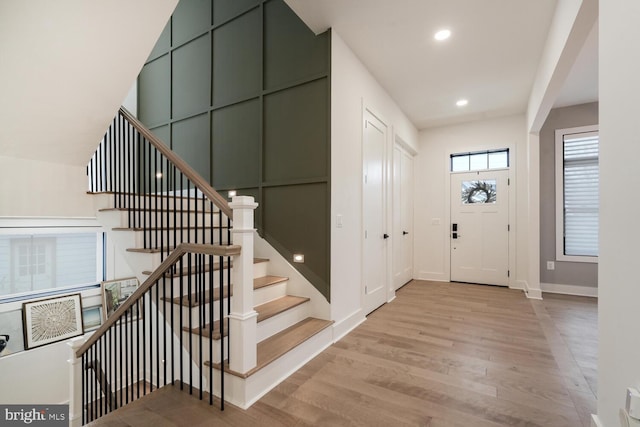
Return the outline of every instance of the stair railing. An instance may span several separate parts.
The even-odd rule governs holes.
[[[190,393],[199,384],[200,400],[206,387],[212,405],[214,391],[220,396],[220,406],[224,409],[224,370],[245,374],[256,366],[256,313],[253,309],[253,251],[254,211],[257,206],[252,197],[236,196],[230,204],[181,158],[173,152],[124,108],[120,109],[87,167],[90,193],[113,193],[114,208],[127,212],[128,228],[143,232],[144,251],[160,253],[161,264],[134,294],[125,300],[85,344],[82,338],[71,340],[70,377],[70,424],[74,427],[97,418],[169,382],[189,386]],[[214,336],[214,319],[219,319],[220,352],[219,357],[220,389],[214,390],[212,339],[208,340],[208,379],[204,372],[203,363],[207,355],[203,335]],[[214,303],[214,257],[218,258],[220,283],[217,313]],[[199,307],[197,322],[182,313],[194,306]],[[180,289],[174,289],[173,278],[178,278]],[[182,333],[196,329],[196,333]],[[225,335],[228,340],[225,353]]]
[[[183,243],[178,246],[131,296],[127,298],[94,334],[87,341],[74,351],[74,356],[82,361],[75,368],[81,370],[80,375],[72,373],[72,379],[81,391],[81,402],[72,402],[71,413],[82,411],[82,426],[163,386],[180,383],[181,388],[188,384],[190,394],[196,386],[202,401],[204,389],[209,389],[209,403],[213,405],[213,363],[206,364],[205,359],[213,360],[213,338],[203,343],[203,336],[213,337],[214,299],[213,275],[209,275],[209,286],[205,287],[204,276],[196,279],[193,285],[190,280],[179,281],[177,312],[171,307],[167,311],[166,302],[175,301],[173,289],[173,267],[202,269],[207,261],[213,266],[215,256],[222,264],[227,257],[241,258],[241,247],[236,245],[208,245]],[[225,281],[220,283],[219,313],[223,313],[223,295],[229,293],[229,275],[222,274],[224,267],[220,265],[220,279]],[[198,325],[192,324],[192,294],[211,302],[208,307],[201,303],[197,309]],[[224,382],[221,374],[220,403],[224,405]],[[192,333],[182,334],[183,330],[192,330],[198,328],[198,338],[194,339]],[[225,359],[224,345],[220,347],[219,361]],[[219,333],[223,336],[224,331],[220,328]]]
[[[89,193],[113,193],[115,208],[128,211],[128,228],[141,231],[143,248],[151,252],[159,252],[162,260],[180,243],[203,243],[230,244],[230,230],[233,213],[226,199],[222,196],[200,175],[123,107],[121,107],[87,166]]]

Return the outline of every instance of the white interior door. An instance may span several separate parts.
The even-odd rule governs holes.
[[[385,174],[384,162],[385,156],[386,126],[366,110],[364,124],[363,153],[363,279],[364,290],[363,305],[367,314],[386,302],[387,298],[387,287],[386,248],[387,244],[385,208],[385,194],[384,190]]]
[[[509,197],[508,170],[456,173],[451,174],[451,219],[450,228],[451,250],[451,281],[508,286],[509,260],[508,254],[509,244]]]
[[[413,278],[413,157],[397,144],[394,148],[394,158],[393,181],[394,188],[393,219],[393,233],[392,237],[393,247],[393,276],[394,288],[397,289],[408,282]]]

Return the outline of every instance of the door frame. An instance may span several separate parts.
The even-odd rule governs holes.
[[[509,256],[508,254],[510,274],[508,280],[508,287],[511,289],[520,289],[525,290],[525,286],[521,282],[517,280],[518,274],[518,267],[516,259],[516,253],[519,249],[517,245],[517,240],[518,228],[516,211],[517,207],[516,199],[518,198],[516,174],[518,159],[515,145],[509,144],[498,146],[481,146],[470,149],[462,149],[449,152],[445,152],[445,157],[443,163],[445,176],[444,183],[446,190],[444,193],[445,198],[444,203],[443,225],[444,239],[444,252],[445,280],[451,281],[451,175],[456,172],[451,172],[450,164],[450,158],[451,154],[489,150],[509,149],[509,159],[508,178],[510,182],[509,209],[509,223],[510,227],[509,240]]]
[[[392,245],[391,256],[392,265],[391,276],[392,283],[395,280],[394,261],[396,249],[400,245],[396,244],[403,238],[401,236],[397,236],[393,228],[396,219],[399,213],[399,209],[396,209],[395,200],[395,183],[394,179],[395,175],[395,149],[398,148],[400,152],[406,154],[411,158],[412,166],[412,179],[410,192],[412,209],[411,215],[412,219],[411,229],[412,233],[415,231],[415,166],[415,158],[418,153],[397,134],[394,128],[394,140],[391,148],[392,152],[391,161],[391,188],[392,198],[391,209],[392,213],[391,222],[392,231],[391,240]],[[412,280],[416,274],[413,268],[415,265],[415,234],[411,238],[413,242],[411,252]],[[394,292],[405,284],[402,284],[398,286],[394,283],[391,284]]]
[[[360,171],[360,220],[361,224],[360,247],[360,271],[361,283],[360,288],[361,299],[360,306],[363,311],[365,308],[365,290],[364,275],[366,267],[364,256],[365,233],[364,218],[364,183],[363,179],[364,173],[364,139],[366,115],[370,114],[383,124],[385,128],[385,137],[383,153],[383,185],[382,192],[384,209],[383,213],[386,232],[389,235],[392,225],[391,220],[392,216],[391,207],[389,201],[389,195],[391,194],[392,148],[391,140],[393,132],[393,128],[387,124],[390,123],[381,115],[369,106],[363,99],[362,106],[360,147],[361,159],[359,171]],[[392,252],[389,246],[393,236],[386,240],[384,257],[385,261],[385,303],[391,302],[395,297],[395,290],[393,289],[392,270]],[[369,314],[364,312],[365,316]]]

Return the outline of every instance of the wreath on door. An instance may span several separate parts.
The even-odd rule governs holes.
[[[496,188],[494,182],[478,181],[473,181],[470,183],[463,183],[462,198],[463,203],[467,204],[486,203],[496,203]]]

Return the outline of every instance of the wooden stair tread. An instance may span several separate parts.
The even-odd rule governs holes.
[[[189,268],[185,266],[182,270],[176,273],[166,273],[164,277],[172,278],[182,276],[189,276]],[[202,271],[207,272],[211,271],[209,264],[205,264],[203,268],[197,270],[195,267],[191,267],[191,274],[196,274],[202,272]],[[254,264],[262,263],[270,261],[266,258],[254,258]],[[215,261],[213,270],[217,272],[220,268],[220,264]],[[146,270],[141,273],[145,275],[149,275],[153,272]],[[223,269],[227,267],[226,261],[223,265]]]
[[[262,288],[284,282],[285,282],[289,279],[285,277],[275,276],[266,276],[254,279],[254,290]],[[181,300],[180,296],[174,296],[173,300],[169,297],[163,297],[164,301],[172,302],[179,305]],[[218,301],[220,296],[219,287],[214,287],[214,301]],[[182,306],[189,306],[188,295],[184,295],[182,298]],[[193,292],[191,302],[191,307],[199,306],[199,302],[195,301],[195,295]],[[205,303],[209,303],[209,297],[208,290],[205,290]],[[230,294],[233,295],[233,287]],[[226,297],[226,292],[223,293]],[[225,285],[225,291],[227,288]]]
[[[169,302],[173,302],[175,304],[180,305],[182,299],[182,305],[186,307],[195,307],[199,306],[201,302],[207,303],[210,301],[210,297],[208,289],[204,293],[204,298],[198,299],[196,293],[191,293],[191,302],[188,295],[178,296],[173,298],[173,300],[169,297],[163,297],[162,299]],[[216,286],[213,290],[214,301],[218,301],[220,298],[220,288]],[[223,295],[227,297],[227,289],[229,288],[225,285]],[[231,295],[233,295],[233,289],[231,289]]]
[[[229,227],[223,226],[224,227],[218,226],[204,226],[198,225],[197,227],[195,226],[185,227],[187,226],[181,227],[162,227],[162,230],[200,230],[204,229],[206,230],[215,229],[219,229],[221,228],[226,229]],[[145,227],[116,227],[111,229],[114,231],[145,231]],[[152,231],[156,229],[156,227],[154,227]]]
[[[286,277],[270,275],[267,275],[262,277],[254,279],[254,290],[284,282],[285,282],[289,279]]]
[[[95,192],[87,191],[87,194],[92,195],[99,195],[103,194],[110,195],[118,194],[123,196],[132,197],[130,196],[166,198],[172,199],[195,200],[202,201],[202,196],[196,197],[192,195],[187,195],[187,196],[168,194],[138,193],[124,192],[102,191],[97,191]],[[208,200],[205,196],[205,201]]]
[[[258,313],[257,322],[260,322],[306,302],[309,301],[309,298],[289,296],[285,296],[255,307],[256,312]],[[215,340],[220,339],[219,328],[219,321],[214,321],[214,332],[213,339]],[[189,327],[183,327],[184,331],[196,334],[200,334],[200,328],[196,327],[189,329]],[[209,323],[202,327],[202,337],[209,337]],[[227,332],[227,318],[225,318],[225,337]]]
[[[209,324],[204,325],[201,331],[199,327],[195,327],[190,329],[188,326],[183,326],[183,331],[192,333],[197,334],[202,333],[202,337],[208,338],[212,338],[214,340],[219,340],[221,336],[220,333],[220,321],[216,320],[213,325],[213,334],[210,334],[210,328]],[[228,318],[225,317],[223,320],[224,336],[228,336]]]
[[[133,252],[147,254],[153,254],[163,252],[170,252],[174,250],[174,248],[162,247],[164,248],[128,248],[126,252]],[[216,244],[210,246],[219,246],[221,247],[226,246],[234,246],[232,245],[224,245]],[[268,259],[264,261],[258,261],[261,262],[270,261]],[[256,264],[255,257],[254,259],[254,264]],[[208,245],[210,243],[204,243]],[[215,256],[220,256],[218,255],[212,255]],[[191,242],[194,243],[196,242]]]
[[[257,322],[260,322],[275,316],[283,312],[311,300],[307,297],[300,297],[287,295],[276,299],[257,306],[254,308],[258,315]]]
[[[148,207],[140,207],[118,208],[113,207],[105,208],[98,209],[98,212],[128,212],[132,211],[137,212],[170,212],[185,213],[212,214],[217,215],[219,211],[204,210],[198,209],[197,213],[194,209],[190,209],[182,208],[183,209],[163,208],[155,209],[152,207],[146,206]]]
[[[224,367],[225,371],[233,375],[243,378],[247,378],[296,347],[328,327],[334,322],[332,321],[309,317],[292,326],[264,340],[257,345],[257,365],[247,373],[243,374],[230,370],[226,361]],[[220,363],[213,363],[213,368],[220,369]],[[208,361],[204,364],[208,366],[212,364]]]

